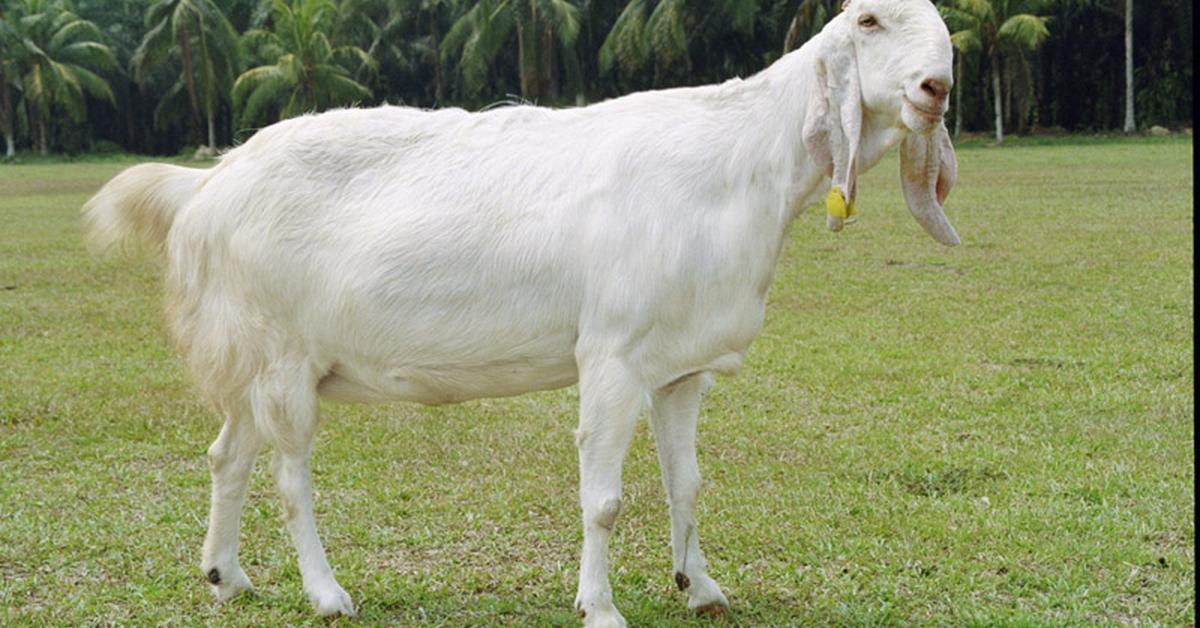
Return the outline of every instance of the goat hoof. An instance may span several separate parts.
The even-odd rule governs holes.
[[[220,569],[213,567],[205,573],[206,578],[209,583],[218,602],[225,602],[244,592],[253,590],[251,583],[243,570],[238,565],[232,568]]]
[[[355,613],[351,598],[338,584],[332,583],[308,594],[318,615],[324,617],[339,615],[353,617]]]
[[[584,628],[626,628],[627,624],[626,621],[614,607],[605,611],[595,610],[591,613],[586,613],[581,610]]]
[[[693,610],[698,616],[705,617],[715,618],[724,616],[728,611],[728,605],[718,602],[713,602],[696,608]]]
[[[712,617],[724,615],[728,610],[729,606],[727,599],[716,582],[705,574],[693,574],[687,589],[688,597],[688,608],[699,615]]]
[[[626,628],[626,621],[611,603],[603,604],[603,603],[587,605],[577,602],[575,608],[585,628]]]

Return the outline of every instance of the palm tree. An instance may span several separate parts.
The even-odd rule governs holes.
[[[371,78],[378,78],[380,83],[391,80],[393,85],[380,85],[384,92],[403,97],[417,92],[415,100],[431,96],[434,103],[442,103],[445,98],[445,81],[440,53],[441,41],[448,21],[460,0],[343,0],[339,10],[339,18],[335,33],[341,40],[359,45],[379,65],[379,71]],[[426,94],[424,89],[412,89],[432,83],[432,94]]]
[[[5,66],[20,75],[20,88],[26,108],[35,146],[43,156],[49,153],[51,123],[56,109],[63,112],[78,125],[87,119],[87,95],[115,104],[110,83],[95,72],[116,71],[117,65],[113,51],[101,42],[103,35],[95,24],[76,15],[60,3],[46,0],[25,0],[18,8],[19,18],[8,22],[10,33],[8,37],[17,43],[8,50],[13,57],[6,56]]]
[[[618,17],[599,50],[599,61],[601,72],[609,72],[615,65],[628,75],[636,74],[648,65],[652,65],[656,75],[654,84],[658,84],[660,75],[668,68],[678,65],[690,66],[688,51],[689,38],[685,26],[685,0],[630,0]]]
[[[968,53],[979,51],[981,44],[977,30],[965,29],[951,33],[951,41],[955,54],[955,73],[954,82],[958,87],[957,92],[954,96],[955,104],[955,126],[954,133],[955,137],[961,134],[963,117],[962,110],[963,95],[964,89],[963,80],[965,57]]]
[[[204,118],[207,122],[208,146],[216,147],[215,118],[239,69],[240,57],[237,33],[221,10],[210,0],[158,0],[146,13],[145,22],[148,30],[131,61],[136,81],[141,85],[145,84],[147,71],[174,54],[178,54],[182,68],[179,80],[166,92],[155,111],[155,123],[159,126],[180,109],[185,96],[194,120]]]
[[[457,52],[461,77],[467,92],[475,96],[482,92],[493,64],[515,31],[517,41],[517,65],[522,97],[535,101],[555,97],[557,90],[557,60],[559,50],[571,52],[580,28],[579,9],[567,0],[480,0],[452,25],[441,45],[441,57],[446,61]]]
[[[752,35],[760,12],[760,2],[756,0],[725,0],[715,3],[700,3],[683,0],[629,0],[609,32],[599,51],[599,62],[602,73],[618,67],[627,75],[634,75],[649,65],[654,66],[654,86],[661,85],[667,72],[674,69],[689,73],[692,68],[692,42],[702,36],[716,38],[716,32]],[[727,57],[724,62],[716,65],[729,65]]]
[[[273,113],[276,120],[347,104],[373,97],[371,90],[352,76],[359,67],[374,67],[374,62],[361,48],[351,45],[336,47],[330,42],[328,33],[332,32],[337,16],[337,6],[330,0],[296,0],[291,6],[282,0],[274,0],[272,7],[272,31],[252,30],[245,35],[246,44],[264,63],[242,73],[235,82],[232,91],[234,106],[243,125],[262,121]]]
[[[951,0],[941,6],[942,14],[953,33],[952,38],[957,37],[959,50],[981,49],[990,63],[994,103],[996,144],[1003,143],[1003,109],[1001,63],[1006,56],[1022,59],[1025,52],[1037,49],[1049,35],[1046,25],[1049,18],[1022,12],[1028,10],[1037,11],[1040,7],[1036,0]]]
[[[15,154],[15,110],[13,106],[12,91],[15,86],[11,81],[19,74],[15,61],[16,57],[16,48],[20,41],[17,35],[17,30],[9,21],[9,16],[0,4],[0,133],[4,136],[6,145],[5,158],[10,160]]]
[[[1125,78],[1126,88],[1125,117],[1123,129],[1125,133],[1132,133],[1136,131],[1134,100],[1133,43],[1133,23],[1132,19],[1133,7],[1133,0],[1125,0],[1125,13],[1124,17],[1125,33]]]
[[[805,42],[819,32],[828,21],[837,15],[841,3],[837,0],[801,0],[791,21],[785,39],[783,52],[786,53],[798,48]]]

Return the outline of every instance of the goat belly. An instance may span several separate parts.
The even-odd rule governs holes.
[[[362,402],[411,401],[431,405],[461,402],[472,399],[511,396],[533,391],[565,387],[578,381],[575,362],[567,352],[564,357],[532,357],[473,364],[447,364],[435,366],[396,366],[384,369],[369,368],[347,363],[338,363],[320,380],[318,391],[323,397],[337,401]]]

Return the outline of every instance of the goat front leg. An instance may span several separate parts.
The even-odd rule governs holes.
[[[212,483],[209,524],[202,554],[201,567],[218,600],[223,602],[253,587],[238,561],[240,518],[248,482],[261,442],[249,410],[238,404],[224,412],[226,419],[218,437],[207,451]]]
[[[707,564],[700,548],[695,515],[696,504],[701,483],[695,449],[696,431],[701,395],[711,382],[711,376],[706,373],[695,375],[657,391],[653,399],[650,421],[656,444],[670,514],[674,575],[677,587],[688,594],[688,608],[702,614],[723,614],[728,608],[728,603],[719,586],[707,573]]]
[[[580,469],[580,495],[584,532],[578,590],[574,606],[587,627],[626,626],[625,620],[613,605],[611,587],[608,577],[608,546],[621,506],[621,467],[633,433],[637,418],[644,404],[645,390],[622,364],[611,360],[590,368],[580,368],[580,423],[576,435]]]
[[[335,580],[317,532],[314,516],[310,459],[317,425],[317,398],[315,378],[301,365],[293,367],[278,367],[274,376],[260,385],[255,396],[255,416],[269,426],[265,431],[275,449],[271,464],[271,470],[282,499],[286,524],[297,553],[304,590],[319,615],[326,616],[338,614],[351,616],[355,613],[351,599]]]

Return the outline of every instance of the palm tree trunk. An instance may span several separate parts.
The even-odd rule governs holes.
[[[1011,111],[1015,117],[1014,121],[1020,135],[1024,136],[1028,132],[1031,105],[1032,85],[1031,69],[1028,61],[1024,55],[1019,55],[1016,75],[1010,85],[1010,94],[1014,94],[1016,104]],[[1016,90],[1019,84],[1020,90]]]
[[[1015,90],[1013,78],[1007,66],[1002,76],[1002,91],[1004,95],[1003,107],[1006,117],[1006,128],[1012,128],[1015,124],[1015,115],[1014,96]]]
[[[1124,133],[1132,133],[1136,131],[1136,126],[1134,105],[1133,54],[1133,37],[1132,22],[1133,0],[1126,0],[1125,15],[1125,71],[1126,93],[1124,129]]]
[[[37,142],[39,153],[43,156],[49,156],[49,129],[48,118],[49,116],[47,112],[38,112],[34,125],[36,129]]]
[[[1001,144],[1003,141],[1003,106],[1001,86],[1002,80],[998,60],[993,57],[991,70],[993,81],[993,92],[995,123],[995,130],[996,144]]]
[[[430,15],[431,24],[430,29],[434,70],[435,86],[435,99],[438,106],[442,105],[444,101],[444,86],[443,69],[441,60],[440,45],[440,35],[438,27],[438,18],[436,6]]]
[[[554,33],[548,24],[543,24],[541,30],[542,45],[541,50],[540,68],[541,86],[540,91],[555,104],[559,103],[560,95],[560,88],[559,75],[556,57],[557,48]]]
[[[186,86],[189,96],[193,117],[193,121],[198,122],[200,115],[200,108],[195,83],[193,56],[190,38],[185,27],[180,30],[179,38],[181,62]]]
[[[527,99],[534,100],[532,80],[532,73],[528,67],[532,57],[533,57],[527,49],[531,38],[526,32],[526,26],[522,23],[518,23],[516,28],[518,40],[518,70],[521,93],[522,97]]]
[[[961,133],[963,125],[962,118],[962,103],[964,90],[962,86],[963,70],[963,53],[957,52],[958,57],[956,66],[957,72],[955,83],[958,87],[955,97],[955,123],[954,136],[958,137]]]
[[[564,56],[563,60],[565,79],[570,85],[574,92],[574,100],[575,106],[580,107],[586,105],[586,98],[582,74],[583,72],[576,49],[571,48],[563,51]]]
[[[10,159],[15,155],[14,128],[13,122],[15,115],[12,105],[11,90],[1,61],[0,64],[0,132],[5,136],[6,148],[5,157]]]
[[[518,47],[518,70],[522,97],[535,103],[539,102],[542,96],[541,92],[540,67],[541,56],[539,52],[540,46],[539,18],[535,7],[531,7],[528,19],[517,23]]]

